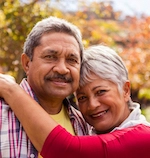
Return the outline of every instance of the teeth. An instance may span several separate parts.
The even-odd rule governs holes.
[[[67,82],[61,79],[56,79],[58,80],[54,80],[54,82],[66,83]]]
[[[92,115],[92,117],[98,117],[103,115],[106,114],[107,111],[102,111],[104,112],[101,112],[97,114]]]

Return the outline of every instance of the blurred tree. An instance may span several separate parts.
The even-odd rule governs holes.
[[[39,1],[35,0],[29,3],[22,3],[18,0],[1,0],[0,3],[0,22],[0,53],[0,66],[3,70],[3,72],[6,72],[12,75],[16,78],[17,82],[20,82],[23,76],[24,76],[24,72],[21,65],[20,58],[22,51],[23,45],[28,33],[35,24],[37,22],[43,18],[47,17],[51,15],[59,16],[63,13],[53,8],[49,8],[49,1],[45,2],[44,4]]]
[[[146,17],[142,16],[140,19],[135,17],[126,17],[126,19],[120,24],[122,32],[120,36],[116,36],[114,39],[117,44],[117,47],[119,51],[120,55],[124,60],[129,71],[129,77],[132,82],[133,96],[134,97],[136,97],[136,100],[140,98],[137,98],[137,93],[139,97],[146,99],[150,99],[150,96],[146,94],[149,90],[150,84],[150,48],[150,26],[150,17]],[[143,90],[144,88],[145,90],[144,92]],[[145,95],[143,95],[144,93],[145,92]]]
[[[86,48],[87,47],[94,44],[100,44],[102,43],[111,47],[116,50],[123,59],[129,71],[129,77],[131,81],[132,85],[132,94],[135,100],[140,99],[144,100],[150,99],[149,91],[150,83],[150,54],[150,17],[131,17],[127,16],[125,19],[121,19],[122,12],[114,11],[113,7],[113,3],[110,1],[97,2],[93,2],[82,0],[71,0],[70,3],[66,0],[34,0],[30,1],[24,0],[21,1],[17,0],[16,1],[10,0],[1,0],[0,3],[0,65],[0,71],[6,72],[14,76],[19,83],[24,74],[21,65],[20,60],[20,56],[22,52],[23,44],[27,35],[36,22],[42,19],[51,15],[63,18],[73,23],[80,28],[83,36],[83,42]]]

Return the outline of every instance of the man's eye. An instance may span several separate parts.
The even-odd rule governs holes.
[[[53,58],[53,56],[51,55],[46,55],[45,58]]]
[[[78,63],[78,61],[77,60],[73,58],[69,58],[68,61],[72,63]]]
[[[56,56],[52,55],[47,55],[46,54],[45,59],[56,59]]]

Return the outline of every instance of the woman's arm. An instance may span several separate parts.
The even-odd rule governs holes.
[[[123,130],[118,130],[114,132],[106,134],[94,136],[73,136],[66,132],[66,130],[59,126],[58,126],[50,133],[45,142],[43,148],[41,152],[41,155],[45,158],[51,157],[54,158],[63,158],[61,157],[70,158],[118,158],[116,157],[123,158],[149,158],[150,156],[150,127],[141,124],[133,127],[127,128]]]
[[[41,151],[43,144],[48,135],[57,125],[57,124],[54,120],[50,119],[50,117],[37,102],[32,99],[13,79],[5,75],[1,74],[0,75],[0,96],[4,98],[5,100],[10,106],[15,113],[18,119],[19,119],[25,130],[30,139],[38,151]]]

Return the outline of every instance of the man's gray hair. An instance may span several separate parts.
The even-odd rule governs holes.
[[[63,19],[62,19],[55,17],[51,16],[49,17],[44,19],[38,22],[33,28],[27,37],[27,38],[24,44],[23,52],[32,60],[33,58],[33,54],[35,47],[36,47],[41,44],[40,43],[41,37],[45,34],[53,32],[59,32],[68,34],[74,37],[77,41],[79,45],[80,50],[81,58],[82,59],[83,48],[81,32],[80,31],[75,25]]]

